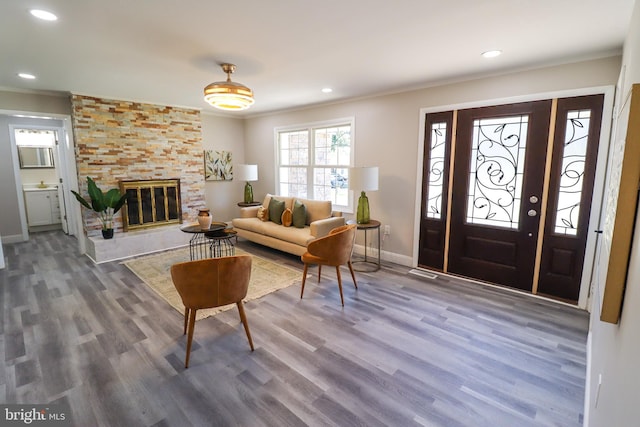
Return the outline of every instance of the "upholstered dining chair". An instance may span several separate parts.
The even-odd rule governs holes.
[[[357,284],[351,260],[356,233],[356,224],[350,224],[335,228],[326,236],[314,240],[309,243],[307,247],[307,251],[300,257],[304,264],[301,292],[301,298],[303,297],[304,289],[309,265],[318,265],[318,282],[320,281],[322,265],[335,266],[342,305],[344,307],[344,301],[342,283],[340,269],[341,264],[349,267],[355,288],[357,289]]]
[[[171,277],[185,307],[184,320],[184,334],[188,332],[185,364],[185,368],[188,368],[197,310],[201,309],[218,307],[234,303],[236,303],[252,352],[254,348],[242,300],[246,297],[251,273],[252,256],[247,255],[232,256],[191,261],[175,264],[171,268]]]

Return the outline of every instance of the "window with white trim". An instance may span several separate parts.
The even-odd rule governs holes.
[[[348,182],[349,178],[349,169],[353,164],[354,142],[354,120],[350,118],[328,122],[276,129],[277,163],[277,193],[282,196],[297,197],[316,200],[331,200],[334,209],[347,212],[353,212],[353,203],[350,195]]]

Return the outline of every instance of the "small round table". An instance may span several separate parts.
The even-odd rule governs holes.
[[[357,230],[364,230],[365,240],[364,256],[364,260],[352,261],[352,264],[354,264],[354,270],[364,272],[371,272],[378,271],[381,267],[380,235],[380,229],[381,223],[376,220],[370,220],[368,223],[360,224],[353,220],[348,220],[347,224],[357,224]],[[367,230],[375,230],[377,229],[377,245],[378,257],[377,262],[369,261],[367,255]],[[356,268],[355,264],[362,264],[360,269]],[[372,265],[376,267],[371,268]]]
[[[213,222],[209,229],[204,230],[197,224],[181,227],[181,231],[193,234],[189,242],[190,255],[190,259],[194,260],[235,255],[235,246],[232,240],[234,237],[237,243],[237,232],[222,222]]]

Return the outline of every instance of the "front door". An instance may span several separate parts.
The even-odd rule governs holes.
[[[451,211],[451,227],[449,261],[449,271],[455,273],[530,291],[533,273],[539,224],[550,116],[551,101],[532,102],[485,108],[461,110],[458,114],[457,139]]]
[[[445,113],[428,114],[426,118],[422,208],[418,265],[573,301],[578,299],[582,273],[596,163],[603,102],[603,95],[587,96],[469,109]]]

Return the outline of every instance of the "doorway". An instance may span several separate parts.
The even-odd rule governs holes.
[[[576,302],[579,294],[595,172],[604,95],[593,95],[460,110],[426,115],[425,145],[418,265],[484,281]]]
[[[11,160],[13,164],[13,175],[17,200],[16,210],[22,235],[11,235],[12,242],[26,241],[29,239],[29,230],[24,193],[25,186],[37,186],[42,181],[48,186],[46,190],[52,191],[51,196],[56,199],[60,212],[60,219],[58,225],[39,227],[34,230],[46,229],[52,227],[61,228],[66,233],[73,236],[77,235],[79,215],[73,208],[69,209],[69,190],[77,185],[70,120],[67,116],[63,117],[27,116],[13,112],[4,112],[3,121],[7,126],[6,130],[11,148]],[[46,145],[50,146],[52,150],[35,150],[36,158],[44,161],[41,165],[21,167],[18,145],[15,132],[20,129],[44,135],[53,135],[53,142],[46,144],[35,143],[31,145],[40,146]],[[47,154],[51,153],[52,162]],[[40,200],[44,206],[44,200]]]
[[[59,172],[59,156],[57,150],[59,137],[57,128],[31,127],[13,127],[13,138],[17,148],[21,182],[22,182],[22,192],[25,202],[29,232],[45,231],[61,229],[67,234],[66,216],[64,206],[64,199],[60,199],[59,188],[62,183]]]

